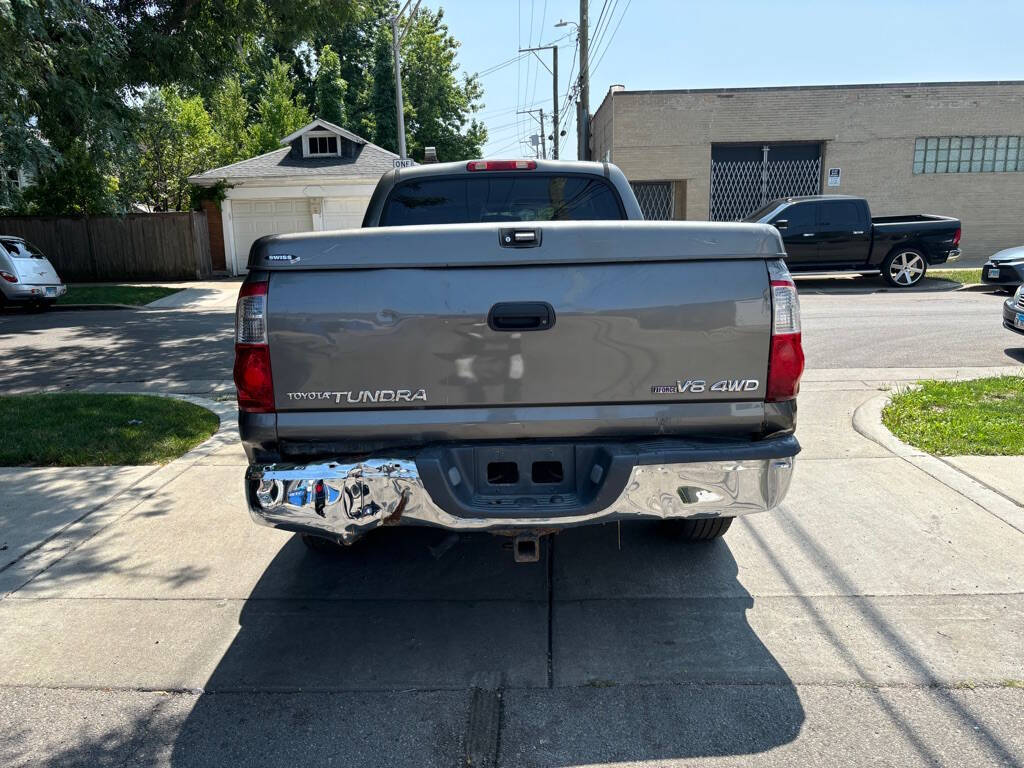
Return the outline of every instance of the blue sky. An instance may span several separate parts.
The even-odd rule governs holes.
[[[690,2],[682,0],[608,0],[603,30],[594,31],[605,0],[591,0],[591,50],[591,109],[595,112],[611,83],[621,83],[630,89],[650,89],[967,80],[1024,80],[1024,3],[1019,0],[958,2],[929,0],[806,0]],[[574,57],[575,35],[553,25],[561,18],[578,21],[579,0],[423,0],[425,7],[443,7],[451,33],[462,42],[458,61],[465,71],[484,72],[517,56],[517,48],[559,42],[560,90],[564,97],[569,84],[568,71]],[[506,158],[533,154],[520,140],[536,131],[536,118],[515,115],[517,109],[543,107],[547,117],[551,104],[551,76],[535,59],[524,58],[482,76],[485,106],[481,114],[491,133],[484,154]],[[562,146],[562,159],[575,159],[575,122]]]

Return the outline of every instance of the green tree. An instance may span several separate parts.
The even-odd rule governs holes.
[[[121,150],[130,115],[117,74],[126,53],[123,34],[98,4],[79,0],[23,0],[16,2],[0,0],[0,168],[28,167],[37,171],[37,183],[45,186],[29,204],[36,206],[54,203],[53,213],[90,210],[114,204],[115,197],[108,194],[108,180],[117,173],[113,164]],[[79,182],[84,186],[76,193],[70,185]],[[61,163],[62,153],[70,155]]]
[[[403,96],[415,109],[406,111],[409,154],[422,161],[424,146],[436,146],[440,160],[449,161],[470,159],[480,156],[487,137],[485,125],[470,116],[481,108],[482,88],[476,75],[458,76],[457,53],[460,43],[450,35],[443,21],[443,10],[421,9],[415,18],[412,28],[403,42]]]
[[[341,126],[345,121],[344,108],[347,85],[341,76],[341,61],[339,56],[328,44],[321,49],[319,56],[319,66],[315,80],[315,91],[316,97],[315,104],[317,116]]]
[[[288,65],[275,57],[271,64],[271,69],[267,76],[265,85],[257,106],[258,120],[249,128],[248,149],[250,155],[262,154],[280,147],[280,139],[284,137],[310,122],[312,118],[305,106],[305,99],[295,93],[295,84],[290,74]]]
[[[374,41],[372,69],[369,74],[368,103],[365,109],[360,110],[362,117],[357,132],[370,139],[379,146],[397,153],[397,122],[395,100],[393,56],[390,30],[385,24],[379,24]]]
[[[224,78],[209,99],[209,109],[212,127],[215,138],[215,151],[214,164],[218,167],[242,160],[246,155],[247,141],[247,126],[249,111],[249,105],[243,93],[240,79],[235,73]]]
[[[188,210],[192,200],[188,176],[210,168],[217,149],[217,138],[213,130],[211,118],[200,96],[183,97],[177,88],[169,87],[152,92],[142,105],[137,138],[138,158],[137,171],[132,178],[132,185],[138,201],[150,205],[156,211]]]
[[[75,209],[120,206],[124,198],[106,193],[131,158],[130,140],[139,111],[134,105],[152,89],[175,84],[190,93],[211,96],[224,76],[238,68],[244,51],[258,41],[268,51],[280,52],[293,61],[309,40],[322,40],[346,23],[360,0],[308,0],[298,5],[292,0],[219,0],[210,3],[185,0],[0,0],[0,167],[36,167],[40,181],[63,193],[38,200],[65,201]],[[83,152],[91,158],[94,174],[67,173],[83,161]],[[79,193],[72,194],[68,185],[77,180],[84,185]],[[65,163],[60,160],[65,152],[72,154]],[[90,202],[85,195],[99,195]]]
[[[482,88],[476,76],[458,77],[457,53],[459,45],[442,22],[443,13],[420,9],[402,45],[403,100],[409,156],[422,159],[424,146],[436,146],[441,160],[461,160],[479,156],[486,141],[486,128],[471,115],[481,108]],[[349,82],[349,91],[357,94],[348,114],[350,128],[381,146],[397,152],[397,136],[391,27],[387,18],[376,18],[370,62],[361,82]],[[353,25],[362,25],[366,22],[356,19]]]
[[[65,143],[62,152],[40,170],[33,183],[23,194],[21,204],[25,213],[59,215],[92,214],[104,214],[126,210],[127,200],[122,193],[118,178],[107,171],[115,165],[109,158],[98,155],[94,148],[80,140]]]

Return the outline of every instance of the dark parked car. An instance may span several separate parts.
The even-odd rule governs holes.
[[[1024,284],[1024,246],[1019,246],[999,251],[995,254],[982,266],[982,281],[986,283],[1011,288]]]
[[[928,267],[959,258],[960,221],[949,217],[921,214],[902,216],[871,217],[867,200],[858,197],[833,195],[781,198],[773,201],[747,217],[744,221],[771,224],[781,232],[787,254],[787,266],[791,272],[855,272],[863,274],[879,273],[890,285],[903,288],[918,284],[924,277]]]

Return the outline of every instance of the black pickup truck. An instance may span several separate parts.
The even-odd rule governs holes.
[[[902,288],[914,286],[924,278],[928,266],[944,263],[960,256],[961,221],[950,217],[927,215],[872,217],[866,199],[836,194],[776,199],[748,216],[744,221],[770,224],[779,230],[784,242],[789,270],[794,273],[821,272],[858,272],[864,274],[879,274],[892,286]]]

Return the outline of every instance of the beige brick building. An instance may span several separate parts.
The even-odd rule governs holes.
[[[635,186],[644,208],[654,216],[687,219],[736,219],[758,206],[762,198],[821,192],[860,195],[868,199],[874,215],[933,213],[958,217],[963,221],[962,265],[979,264],[994,251],[1024,243],[1024,81],[644,91],[630,91],[614,85],[594,115],[591,126],[593,159],[615,162]],[[829,169],[838,169],[838,186],[829,185]]]

